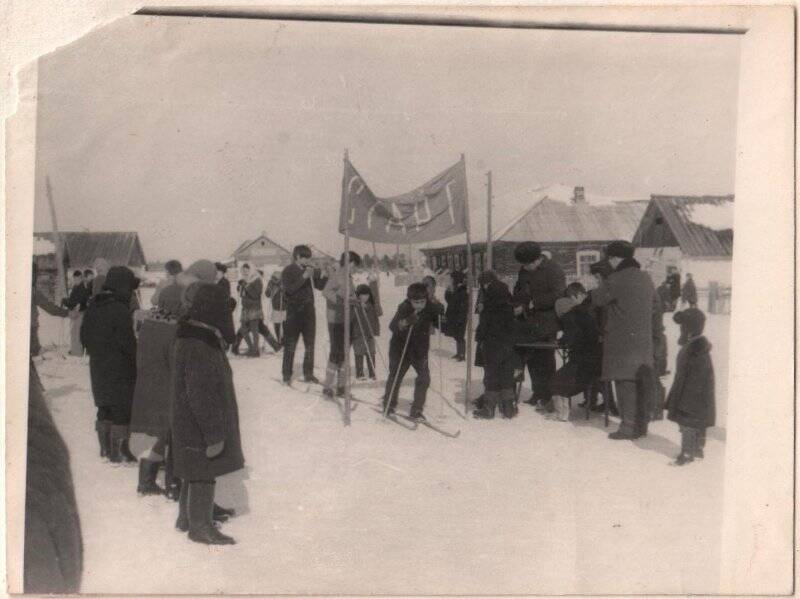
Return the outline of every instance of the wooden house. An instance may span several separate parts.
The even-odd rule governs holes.
[[[284,267],[291,262],[291,251],[269,238],[263,231],[259,236],[252,240],[245,241],[233,252],[232,256],[237,270],[246,263],[255,268],[264,270],[267,275],[273,270]]]
[[[515,278],[520,266],[514,258],[514,249],[521,241],[537,241],[542,247],[543,253],[557,262],[565,272],[568,282],[579,281],[593,288],[595,282],[589,273],[589,266],[601,258],[604,246],[616,239],[631,240],[648,205],[646,200],[588,202],[582,188],[576,187],[570,199],[555,199],[546,192],[529,208],[493,235],[493,268],[502,278]],[[422,249],[429,266],[435,270],[458,270],[466,268],[466,245],[462,244]],[[472,243],[474,262],[477,272],[487,269],[485,240]]]
[[[637,257],[651,274],[656,284],[663,282],[667,267],[676,267],[684,278],[687,273],[692,273],[697,288],[704,288],[713,283],[726,287],[730,287],[733,241],[734,196],[679,196],[653,195],[632,241],[637,247]]]

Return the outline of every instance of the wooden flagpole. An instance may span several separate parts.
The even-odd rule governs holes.
[[[351,388],[350,383],[350,299],[351,292],[350,277],[350,253],[349,220],[350,207],[349,202],[349,195],[343,181],[343,194],[345,225],[344,255],[345,253],[344,266],[345,285],[344,302],[344,364],[345,386],[344,409],[344,422],[345,426],[350,426],[350,392]],[[346,163],[349,159],[349,152],[346,148],[343,156]]]
[[[486,258],[486,270],[493,270],[493,251],[492,228],[492,172],[488,170],[487,177],[487,185],[488,189],[487,198],[487,235]]]
[[[465,415],[468,415],[471,398],[471,378],[473,334],[473,266],[470,227],[468,189],[466,185],[466,171],[465,156],[462,152],[461,157],[461,161],[465,176],[465,195],[464,199],[465,205],[465,221],[467,253],[467,272],[468,308],[467,336],[466,375],[464,405]]]
[[[46,191],[46,195],[48,202],[51,219],[53,239],[56,257],[58,278],[55,288],[55,300],[57,304],[66,296],[67,284],[66,274],[64,268],[64,246],[62,238],[59,231],[51,184],[48,175],[45,179]]]

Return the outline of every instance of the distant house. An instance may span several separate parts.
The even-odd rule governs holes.
[[[679,268],[683,279],[687,273],[692,273],[697,287],[705,287],[714,282],[730,287],[733,241],[734,196],[679,196],[653,195],[632,241],[637,247],[637,257],[650,272],[657,283],[662,281],[667,267],[672,266]]]
[[[66,231],[60,233],[64,246],[64,269],[66,273],[71,270],[93,268],[94,262],[97,258],[105,258],[111,266],[127,266],[140,275],[145,270],[147,264],[137,232],[76,232]],[[34,259],[38,268],[38,286],[51,296],[55,297],[55,284],[58,269],[56,263],[52,232],[34,232]]]
[[[567,199],[563,199],[562,186],[557,186],[558,193],[550,193],[546,188],[532,206],[493,235],[493,268],[500,276],[511,278],[519,271],[519,265],[514,258],[514,250],[521,241],[535,241],[541,244],[544,253],[558,263],[564,270],[568,281],[579,281],[594,287],[594,281],[589,272],[589,266],[601,258],[604,246],[614,239],[631,240],[648,205],[648,200],[615,201],[607,199],[588,201],[582,187],[575,187]],[[435,270],[465,269],[466,265],[466,246],[462,243],[445,247],[422,249],[429,266]],[[489,267],[486,263],[486,242],[481,241],[472,244],[475,267],[478,272]]]
[[[244,242],[233,252],[232,257],[238,270],[244,262],[258,269],[262,269],[273,267],[282,267],[288,265],[291,261],[291,251],[270,239],[266,234],[266,232],[262,232],[259,236],[252,240],[248,240]]]

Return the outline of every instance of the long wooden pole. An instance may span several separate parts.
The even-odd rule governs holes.
[[[486,258],[486,270],[493,270],[493,251],[492,228],[492,173],[490,170],[487,174],[487,185],[488,189],[487,198],[487,235]]]
[[[67,280],[64,268],[64,243],[59,231],[51,183],[48,175],[45,179],[46,193],[51,218],[53,241],[55,248],[57,272],[58,279],[54,290],[56,303],[59,303],[66,296]]]
[[[345,256],[344,263],[345,288],[344,299],[344,364],[345,386],[344,409],[344,423],[346,427],[350,425],[350,351],[350,297],[351,293],[350,276],[350,253],[349,220],[350,209],[349,202],[349,196],[343,182],[343,195],[345,222],[345,229],[344,252]],[[343,156],[345,162],[349,160],[349,154],[346,148]]]
[[[464,406],[465,415],[468,415],[469,407],[471,399],[471,378],[473,334],[473,310],[472,306],[473,290],[473,266],[470,227],[468,190],[465,186],[465,219],[467,254],[467,272],[468,308],[467,339],[466,374]],[[466,172],[465,155],[461,153],[461,161],[464,172],[464,177],[466,182]]]

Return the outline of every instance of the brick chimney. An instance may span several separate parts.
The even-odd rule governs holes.
[[[574,204],[585,204],[584,186],[576,186],[574,189],[574,194],[572,200]]]

